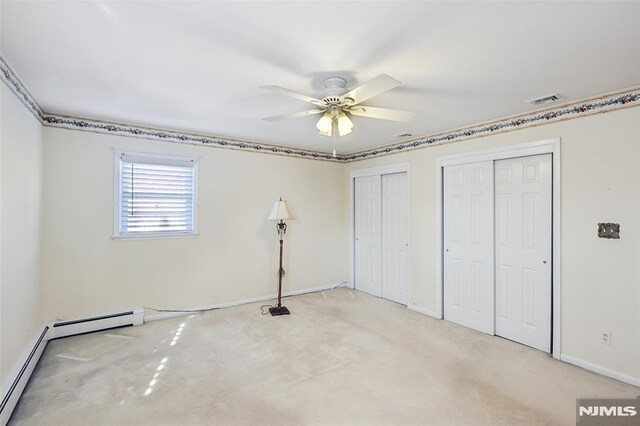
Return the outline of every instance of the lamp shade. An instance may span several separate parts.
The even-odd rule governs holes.
[[[295,219],[291,213],[288,208],[286,201],[285,201],[280,198],[280,200],[275,202],[271,212],[268,219],[271,220],[286,220]]]
[[[332,136],[333,120],[331,117],[328,113],[325,113],[318,121],[316,126],[320,134],[324,135],[325,136]]]
[[[337,119],[338,128],[339,134],[340,136],[344,136],[352,132],[353,124],[352,122],[343,111],[342,113],[340,113]]]

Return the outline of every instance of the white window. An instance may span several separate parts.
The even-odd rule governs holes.
[[[197,161],[191,158],[162,156],[158,155],[118,152],[116,156],[116,164],[117,190],[115,208],[115,237],[152,237],[196,235],[196,205]]]

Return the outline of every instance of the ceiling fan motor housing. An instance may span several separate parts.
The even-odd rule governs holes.
[[[324,98],[323,97],[323,101],[327,103],[329,105],[339,104],[341,102],[341,98],[337,96],[329,96]]]

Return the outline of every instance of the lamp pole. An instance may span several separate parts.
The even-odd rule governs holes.
[[[269,308],[269,311],[272,316],[289,315],[290,313],[288,309],[282,305],[282,280],[285,273],[283,266],[283,241],[287,228],[285,221],[295,219],[288,208],[286,201],[281,198],[275,202],[268,219],[276,221],[276,227],[279,237],[279,257],[278,280],[278,293],[277,306]]]
[[[282,279],[285,272],[282,265],[283,255],[283,237],[286,232],[287,226],[285,222],[281,219],[276,225],[280,240],[279,260],[278,279],[278,299],[277,306],[269,309],[269,311],[272,316],[288,315],[290,314],[289,309],[281,305],[282,293]]]
[[[283,255],[283,236],[286,231],[286,227],[287,227],[286,223],[282,219],[277,225],[278,232],[280,237],[279,258],[278,286],[278,300],[277,307],[281,308],[282,279],[284,274],[284,270],[282,265]]]

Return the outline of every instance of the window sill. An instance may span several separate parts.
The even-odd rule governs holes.
[[[172,234],[163,234],[153,233],[155,234],[135,235],[112,235],[111,238],[112,241],[133,241],[154,240],[177,239],[184,239],[195,238],[199,237],[199,233]]]

